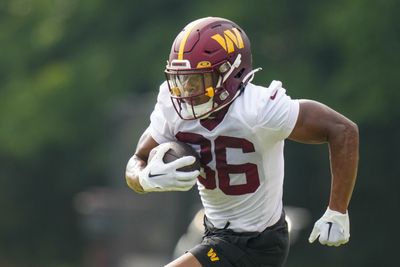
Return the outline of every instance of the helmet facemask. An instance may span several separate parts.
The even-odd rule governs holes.
[[[217,82],[220,79],[218,74],[214,71],[212,69],[199,71],[183,70],[175,70],[167,69],[165,72],[170,92],[172,102],[176,111],[181,118],[185,120],[201,119],[206,117],[218,106],[214,98]]]

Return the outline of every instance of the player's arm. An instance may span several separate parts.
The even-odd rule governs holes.
[[[328,143],[329,147],[332,180],[329,207],[333,210],[345,213],[349,204],[356,178],[359,154],[358,149],[359,142],[358,129],[357,125],[342,115],[328,107],[315,101],[307,100],[300,100],[300,108],[296,126],[288,138],[298,142],[315,144],[322,143]]]
[[[319,241],[323,244],[338,246],[347,242],[349,238],[349,222],[347,210],[352,194],[356,179],[359,155],[359,139],[358,128],[356,124],[344,116],[324,105],[315,101],[307,100],[300,100],[300,108],[298,118],[296,125],[289,138],[294,141],[313,144],[328,143],[330,156],[331,174],[331,188],[329,204],[327,210],[320,220],[316,223],[309,239],[311,243],[320,235]]]
[[[145,192],[139,181],[139,173],[145,168],[147,164],[147,160],[150,152],[154,147],[158,146],[158,143],[152,138],[147,129],[142,135],[139,140],[135,153],[129,160],[127,164],[125,175],[126,181],[129,187],[133,190],[138,193],[143,193]]]

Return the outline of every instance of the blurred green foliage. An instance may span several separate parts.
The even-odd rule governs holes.
[[[110,115],[117,107],[122,99],[138,98],[146,93],[154,93],[162,79],[165,62],[173,39],[183,26],[194,19],[205,16],[221,16],[235,21],[244,28],[252,42],[254,65],[263,67],[264,71],[257,75],[255,82],[267,85],[272,79],[282,80],[290,95],[296,98],[311,98],[324,102],[357,122],[361,130],[361,155],[360,176],[353,201],[354,229],[355,240],[340,252],[306,246],[297,249],[297,263],[312,266],[312,253],[320,253],[315,257],[320,261],[333,257],[340,262],[340,266],[389,266],[389,259],[384,265],[373,254],[394,251],[395,243],[382,228],[391,228],[387,214],[396,209],[399,168],[395,161],[400,129],[398,125],[400,114],[397,104],[400,94],[397,84],[400,58],[400,20],[397,13],[400,8],[400,2],[395,0],[377,1],[354,0],[350,1],[260,1],[173,1],[151,0],[146,1],[64,0],[1,0],[0,6],[0,266],[79,266],[82,261],[82,251],[85,241],[78,231],[77,215],[72,206],[72,196],[90,186],[111,184],[107,169],[107,150],[113,130],[110,126]],[[327,155],[326,150],[310,149],[301,145],[289,144],[288,153],[288,177],[313,176],[313,180],[288,182],[287,201],[311,206],[314,212],[321,213],[326,201],[328,179],[318,179],[317,174],[327,175],[326,157],[318,158],[315,154]],[[386,244],[384,248],[377,249],[369,240],[378,240]],[[298,157],[305,158],[302,164],[311,166],[306,170],[299,168]],[[297,183],[306,189],[302,192],[292,189]],[[313,192],[316,185],[325,188],[325,192]],[[365,238],[365,242],[356,242],[357,238]],[[311,196],[303,198],[306,190]],[[289,266],[301,266],[289,262]]]

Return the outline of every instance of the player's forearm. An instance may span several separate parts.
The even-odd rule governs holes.
[[[138,193],[145,193],[139,181],[139,172],[146,166],[146,162],[135,155],[133,156],[132,156],[128,162],[126,169],[125,176],[127,184],[131,189]]]
[[[344,213],[346,213],[351,197],[356,179],[359,155],[359,139],[358,128],[356,124],[350,121],[347,121],[336,128],[335,132],[330,135],[328,140],[329,144],[331,169],[332,175],[332,181],[330,198],[329,207],[334,210]]]

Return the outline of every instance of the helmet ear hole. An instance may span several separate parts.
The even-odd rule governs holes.
[[[238,78],[237,79],[242,77],[243,74],[245,70],[245,68],[242,68],[234,77],[234,78]]]

